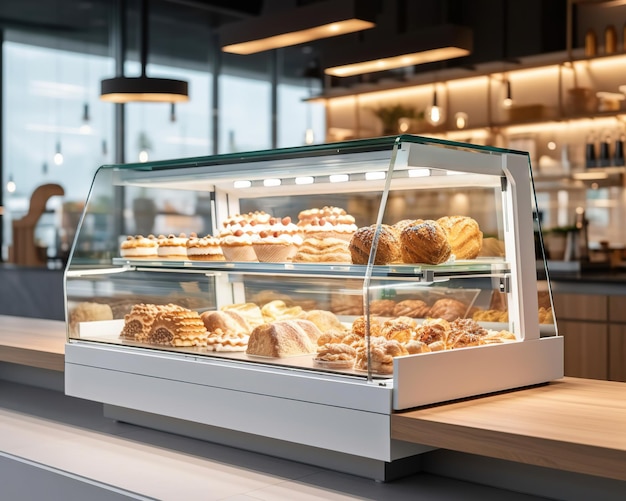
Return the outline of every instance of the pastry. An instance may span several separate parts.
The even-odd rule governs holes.
[[[299,220],[297,226],[303,234],[305,238],[314,238],[319,239],[332,238],[349,241],[357,229],[354,217],[346,213],[345,209],[331,206],[326,206],[320,209],[317,208],[301,211],[298,216]]]
[[[407,317],[385,321],[381,329],[381,335],[388,339],[393,339],[405,344],[415,338],[415,322]]]
[[[321,333],[311,321],[300,319],[278,321],[261,325],[253,330],[248,341],[246,353],[250,355],[269,357],[287,357],[315,353],[317,349],[317,340]]]
[[[318,349],[314,360],[318,362],[330,363],[335,367],[340,367],[345,368],[353,366],[356,356],[356,350],[354,347],[341,343],[328,343],[321,345]]]
[[[270,322],[278,320],[285,320],[303,317],[304,313],[303,309],[299,306],[288,307],[283,300],[274,300],[264,305],[261,309],[262,316],[266,322]]]
[[[404,344],[406,349],[409,354],[413,354],[426,353],[431,352],[431,348],[423,342],[416,340],[412,340]]]
[[[225,257],[221,248],[219,239],[210,235],[200,238],[194,233],[192,233],[187,242],[186,251],[188,259],[194,261],[224,261]]]
[[[351,263],[351,257],[348,248],[348,242],[344,240],[332,237],[321,239],[313,237],[305,239],[293,258],[293,263]]]
[[[206,330],[210,333],[220,330],[224,333],[243,334],[249,334],[250,328],[244,317],[234,310],[229,310],[223,311],[205,311],[200,316],[203,321]]]
[[[465,317],[468,310],[468,306],[460,301],[450,298],[443,298],[436,301],[431,307],[429,312],[429,316],[435,318],[441,318],[451,322],[459,318]]]
[[[395,304],[393,312],[392,311],[393,316],[406,316],[414,318],[426,318],[429,314],[430,308],[428,304],[422,300],[412,299],[401,301]]]
[[[318,345],[320,346],[324,344],[333,343],[342,343],[348,334],[348,332],[344,330],[329,330],[325,331],[321,329],[322,333],[318,339]]]
[[[374,300],[370,302],[370,306],[369,310],[371,315],[382,316],[392,316],[395,306],[395,301],[388,299],[380,299],[378,300]]]
[[[201,346],[206,346],[208,333],[200,316],[197,312],[180,307],[158,311],[156,315],[147,338],[147,342],[155,344],[178,347]]]
[[[370,350],[371,372],[379,374],[393,374],[393,358],[400,356],[404,356],[409,354],[405,347],[396,340],[388,340],[383,337],[370,339]],[[357,351],[355,363],[355,368],[362,370],[368,370],[368,361],[367,346],[357,347]]]
[[[159,258],[166,259],[186,259],[187,255],[187,243],[188,239],[184,233],[181,233],[178,237],[173,234],[170,234],[166,237],[160,234],[157,241],[158,245],[157,253]]]
[[[330,308],[332,312],[338,315],[355,316],[363,314],[363,299],[362,295],[332,294],[330,302]]]
[[[323,333],[331,331],[345,331],[346,329],[344,326],[334,313],[324,310],[312,310],[305,313],[303,317],[305,319],[313,322]]]
[[[376,253],[373,264],[382,265],[397,262],[401,260],[399,234],[390,226],[382,224],[378,233],[378,239]],[[376,225],[359,228],[352,236],[349,245],[349,249],[353,264],[359,264],[363,265],[368,264],[370,254],[373,242],[376,235]]]
[[[475,311],[472,315],[472,319],[476,321],[491,322],[508,322],[508,312],[499,310],[493,310],[479,310]]]
[[[539,323],[542,324],[549,324],[554,323],[554,319],[553,312],[551,307],[547,308],[542,306],[540,306],[538,311],[539,317]]]
[[[75,336],[81,335],[79,325],[82,322],[86,322],[107,320],[111,320],[114,318],[112,309],[108,304],[104,304],[93,302],[80,302],[70,311],[68,320],[69,324],[70,335]]]
[[[402,262],[409,263],[440,264],[446,262],[451,256],[451,247],[447,239],[447,232],[435,221],[427,220],[420,223],[405,227],[400,234],[401,250]]]
[[[436,342],[441,342],[445,348],[445,343],[449,329],[449,325],[447,321],[442,322],[426,321],[416,329],[415,340],[422,342],[429,346]]]
[[[447,216],[436,220],[446,231],[449,244],[456,259],[475,259],[479,254],[481,250],[483,242],[483,234],[479,227],[478,223],[472,218],[464,216]]]
[[[256,303],[238,303],[231,305],[226,305],[219,309],[222,311],[235,311],[245,319],[251,331],[255,327],[264,323],[266,323],[260,308]]]
[[[489,237],[487,238],[483,238],[482,246],[478,256],[491,257],[503,257],[506,255],[504,241],[498,239],[493,237]]]
[[[123,339],[139,341],[145,341],[147,338],[159,308],[153,304],[145,304],[141,303],[133,306],[130,312],[125,315],[125,322],[120,337]]]
[[[372,337],[376,337],[381,335],[381,330],[382,326],[380,320],[375,317],[370,317],[369,328],[369,332],[367,332],[367,328],[366,319],[363,315],[354,320],[351,328],[351,332],[361,337],[364,337],[369,334]]]
[[[236,262],[257,262],[258,260],[252,244],[255,239],[250,234],[246,233],[241,229],[238,229],[232,234],[220,237],[220,246],[226,260]]]
[[[424,220],[420,219],[415,220],[411,219],[405,219],[395,223],[393,226],[394,230],[397,232],[398,236],[406,227],[421,223]]]
[[[284,262],[291,261],[302,241],[301,237],[296,234],[292,235],[288,233],[281,233],[278,231],[267,230],[269,231],[264,230],[259,233],[258,238],[254,240],[252,245],[258,261],[263,262]]]
[[[488,333],[485,329],[472,319],[461,319],[459,318],[452,322],[446,340],[446,349],[452,349],[479,345],[481,338],[485,337]]]
[[[225,332],[220,329],[208,333],[206,342],[207,350],[219,352],[234,352],[245,351],[249,340],[249,336],[247,333],[230,331]]]
[[[122,242],[120,248],[120,253],[121,257],[134,258],[158,258],[157,248],[158,250],[158,243],[156,238],[152,235],[145,237],[141,235],[136,235],[134,236],[128,236],[125,241]]]

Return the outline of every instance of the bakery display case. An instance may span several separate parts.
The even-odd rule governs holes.
[[[563,376],[563,344],[552,315],[550,290],[537,290],[537,263],[544,264],[529,158],[525,153],[405,135],[350,142],[149,163],[103,166],[96,173],[65,272],[68,341],[66,348],[66,394],[103,402],[111,416],[130,421],[171,419],[184,429],[201,425],[337,454],[346,454],[387,466],[426,449],[389,439],[389,419],[394,411],[550,381]],[[101,206],[111,208],[103,218]]]

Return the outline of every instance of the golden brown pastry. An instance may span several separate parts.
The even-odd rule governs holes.
[[[207,348],[210,351],[225,352],[234,352],[245,351],[249,340],[249,336],[246,332],[222,331],[220,328],[208,333],[207,342]]]
[[[404,356],[409,354],[405,347],[399,342],[395,340],[388,340],[383,337],[375,337],[370,339],[370,349],[371,371],[378,374],[393,374],[393,358],[399,356]],[[367,346],[357,347],[356,354],[355,368],[362,370],[368,370],[368,363]]]
[[[296,306],[288,307],[283,300],[274,300],[264,305],[261,309],[262,316],[266,322],[270,322],[278,320],[285,320],[303,317],[305,313],[300,306]]]
[[[366,326],[366,320],[364,316],[362,316],[355,319],[352,325],[351,330],[352,333],[361,336],[359,337],[364,337],[367,335]],[[380,320],[375,317],[370,317],[369,328],[369,334],[371,337],[380,336],[382,326]]]
[[[374,300],[370,302],[370,314],[380,316],[392,316],[396,305],[395,301],[388,299],[381,299],[379,300]]]
[[[201,346],[206,346],[208,333],[200,316],[197,312],[180,307],[179,309],[171,309],[162,310],[157,313],[147,338],[147,342],[155,344],[172,346],[176,347]]]
[[[475,259],[479,254],[481,250],[483,242],[483,234],[475,220],[466,216],[447,216],[436,220],[445,230],[453,253],[456,259]]]
[[[342,343],[346,337],[349,333],[345,330],[326,330],[328,331],[323,331],[319,338],[317,342],[319,346],[326,344],[333,343]]]
[[[450,322],[454,321],[458,318],[464,318],[468,309],[467,305],[457,300],[450,298],[443,298],[436,301],[431,307],[429,312],[429,316],[435,318],[442,318]]]
[[[351,367],[354,363],[356,356],[356,350],[354,347],[341,343],[327,343],[322,345],[318,348],[315,360],[324,362],[341,363],[341,367]]]
[[[139,341],[145,341],[147,338],[159,309],[157,305],[144,303],[134,305],[129,313],[125,315],[125,322],[120,337],[123,339]]]
[[[383,224],[380,229],[376,253],[374,260],[374,265],[382,265],[401,261],[399,235],[396,230],[390,226]],[[368,263],[369,258],[376,231],[377,225],[370,225],[372,226],[359,228],[352,236],[349,245],[349,249],[353,264],[357,264],[364,265]]]
[[[257,327],[253,330],[248,341],[246,353],[252,355],[270,357],[287,357],[315,353],[317,349],[317,340],[321,333],[312,322],[301,319],[283,320],[264,324]]]
[[[251,329],[244,317],[234,310],[228,310],[224,311],[205,311],[200,315],[206,328],[209,333],[217,331],[218,329],[225,333],[239,334],[240,333],[248,335]]]
[[[307,239],[306,237],[293,258],[293,263],[317,263],[321,262],[328,263],[332,262],[337,263],[351,263],[351,257],[348,248],[348,241],[336,238],[326,238],[322,239],[312,237]]]
[[[402,262],[408,263],[440,264],[445,262],[450,258],[452,250],[447,237],[447,233],[440,224],[432,220],[425,220],[423,222],[405,227],[400,234],[401,250]]]
[[[421,300],[410,299],[398,302],[395,306],[393,312],[393,316],[406,316],[414,318],[425,318],[429,315],[430,307],[427,303]]]
[[[492,310],[476,310],[472,315],[472,319],[476,321],[491,322],[508,322],[508,311]]]
[[[265,323],[260,307],[254,303],[238,303],[221,307],[221,311],[235,311],[245,319],[250,328],[250,330],[259,325]]]
[[[359,295],[332,294],[330,302],[330,310],[337,315],[357,316],[363,314],[363,297]]]
[[[421,223],[425,220],[421,219],[404,219],[394,224],[393,227],[397,233],[399,235],[406,227],[417,224]]]
[[[450,330],[448,333],[446,340],[446,345],[447,349],[451,349],[472,346],[476,346],[480,344],[480,340],[489,333],[475,321],[471,319],[457,319],[450,324]]]
[[[437,323],[433,322],[431,323],[426,322],[416,329],[415,339],[430,346],[432,344],[439,341],[445,343],[449,326],[447,323]]]
[[[303,318],[312,322],[319,328],[322,333],[330,331],[345,331],[346,327],[341,322],[334,313],[324,310],[312,310],[304,313]]]
[[[384,323],[381,330],[381,335],[388,339],[393,339],[402,343],[406,343],[415,338],[415,322],[407,317],[403,318],[401,317],[397,319],[392,319],[385,322]]]
[[[427,353],[432,351],[430,347],[426,343],[416,340],[411,340],[404,345],[408,353],[411,354]]]

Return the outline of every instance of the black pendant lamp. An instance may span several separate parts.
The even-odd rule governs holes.
[[[131,77],[119,76],[101,81],[101,100],[116,103],[141,102],[185,102],[189,100],[188,89],[188,82],[180,80],[161,78],[151,78],[146,75],[148,40],[148,0],[141,0],[140,24],[141,38],[140,44],[141,66],[141,75],[137,77]]]

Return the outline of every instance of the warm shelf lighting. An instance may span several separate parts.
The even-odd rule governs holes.
[[[141,22],[140,27],[141,41],[140,45],[141,63],[141,75],[137,77],[126,77],[122,75],[101,81],[101,91],[100,100],[117,103],[142,102],[185,102],[189,100],[188,91],[188,82],[180,80],[161,78],[151,78],[146,75],[148,39],[148,13],[147,0],[141,0]]]
[[[438,99],[436,87],[433,92],[433,96],[432,105],[426,108],[425,115],[427,121],[432,125],[436,126],[440,124],[444,121],[444,111],[442,107],[438,103]]]
[[[513,104],[512,91],[511,87],[511,83],[509,79],[506,79],[504,83],[505,83],[506,89],[506,94],[502,104],[504,108],[510,108]]]
[[[324,64],[326,74],[342,77],[393,69],[466,56],[470,54],[472,49],[472,35],[470,30],[464,27],[449,25],[442,25],[418,31],[402,34],[395,38],[378,40],[370,45],[364,44],[353,46],[347,46],[345,50],[340,47],[328,54]]]
[[[271,13],[225,25],[219,30],[221,46],[224,52],[246,55],[283,47],[301,44],[316,40],[369,29],[375,27],[375,2],[368,0],[328,0],[297,8]]]

